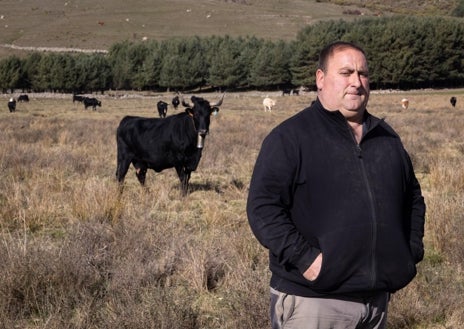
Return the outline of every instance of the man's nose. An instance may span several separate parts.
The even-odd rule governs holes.
[[[350,80],[351,84],[357,87],[361,86],[362,84],[361,79],[361,75],[359,73],[355,72],[351,75]]]

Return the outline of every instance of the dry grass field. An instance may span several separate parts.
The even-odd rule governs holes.
[[[132,167],[128,174],[122,196],[118,194],[115,179],[116,153],[115,130],[121,118],[126,114],[156,116],[155,104],[159,99],[170,100],[172,94],[150,94],[125,97],[98,96],[103,106],[96,111],[84,110],[83,105],[71,102],[71,95],[31,95],[30,103],[18,103],[17,113],[9,113],[6,107],[7,96],[0,96],[0,274],[0,328],[54,329],[63,328],[165,328],[268,328],[268,284],[267,253],[250,233],[245,212],[247,189],[253,165],[262,140],[272,127],[309,104],[316,95],[284,96],[270,93],[278,102],[272,113],[264,112],[261,105],[264,94],[251,92],[242,94],[227,93],[220,113],[213,118],[200,166],[192,175],[190,194],[182,199],[174,169],[158,173],[148,171],[146,189],[139,186]],[[426,256],[413,283],[392,297],[389,329],[420,329],[459,328],[464,321],[462,298],[464,291],[464,250],[462,246],[464,203],[464,90],[449,90],[400,93],[372,92],[369,109],[372,113],[385,118],[400,134],[412,157],[428,206],[425,242]],[[404,96],[410,99],[409,110],[402,109],[399,102]],[[459,99],[456,108],[451,107],[448,100],[453,94]],[[211,100],[217,100],[218,94],[199,95]]]
[[[0,95],[0,294],[0,329],[19,328],[23,329],[158,328],[167,329],[268,328],[268,284],[267,253],[250,233],[245,212],[248,182],[263,137],[278,123],[310,104],[316,95],[286,96],[268,93],[278,101],[273,113],[264,113],[261,103],[265,94],[250,92],[241,94],[227,94],[220,112],[212,121],[203,156],[197,171],[192,173],[190,194],[182,199],[174,169],[158,173],[148,171],[146,188],[140,187],[131,168],[126,179],[124,193],[120,195],[115,181],[116,159],[115,129],[123,115],[156,116],[156,101],[171,99],[171,94],[148,94],[123,97],[95,95],[103,101],[98,111],[84,110],[83,105],[71,102],[71,95],[31,95],[30,103],[18,103],[17,113],[9,113],[6,104],[10,95]],[[293,40],[300,29],[319,20],[358,18],[343,12],[360,10],[368,16],[379,12],[418,13],[424,1],[396,1],[371,1],[371,7],[365,8],[364,1],[266,0],[131,1],[111,0],[91,1],[21,0],[0,0],[0,58],[28,53],[4,46],[107,49],[117,41],[151,39],[161,40],[177,36],[227,34],[233,37],[251,35],[276,40]],[[464,208],[464,90],[429,91],[401,93],[373,92],[368,110],[388,121],[400,134],[412,157],[427,202],[426,255],[415,281],[392,297],[388,329],[437,329],[460,328],[464,322],[464,267],[464,249],[462,245]],[[410,99],[409,110],[400,109],[400,101],[404,96]],[[453,94],[459,99],[455,109],[448,100]],[[219,94],[198,95],[214,100]],[[439,1],[450,6],[453,0]]]

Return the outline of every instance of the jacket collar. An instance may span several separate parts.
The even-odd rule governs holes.
[[[334,111],[330,111],[324,108],[322,104],[318,98],[312,103],[311,108],[312,108],[320,112],[324,116],[330,119],[335,121],[340,124],[347,125],[347,120],[339,110]],[[376,127],[381,124],[384,120],[370,114],[366,108],[364,113],[363,120],[363,136],[365,136],[368,132],[373,130]]]

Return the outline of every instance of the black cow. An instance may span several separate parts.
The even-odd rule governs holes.
[[[24,94],[20,94],[22,95],[19,95],[18,100],[18,102],[29,102],[29,98],[28,95]]]
[[[10,98],[9,102],[8,103],[9,112],[12,113],[10,112],[15,112],[16,108],[16,100],[14,98]]]
[[[177,110],[177,108],[180,104],[179,96],[177,94],[172,100],[172,104],[175,110]]]
[[[299,95],[299,89],[292,89],[286,88],[282,90],[282,96],[286,95],[284,94],[293,95]]]
[[[450,98],[450,102],[453,107],[454,107],[456,106],[457,98],[453,96],[453,97]]]
[[[73,94],[73,103],[77,101],[78,102],[83,102],[86,97],[85,96]]]
[[[282,96],[284,96],[286,94],[291,95],[292,90],[287,88],[284,88],[282,91]]]
[[[95,98],[91,98],[85,97],[83,101],[86,110],[89,107],[93,107],[91,108],[95,111],[97,106],[101,107],[101,101],[100,101]]]
[[[158,100],[157,107],[160,118],[165,118],[167,113],[168,107],[168,103],[165,102],[161,100],[159,102]]]
[[[181,184],[182,196],[186,196],[191,172],[196,170],[202,154],[205,136],[208,134],[211,114],[218,111],[225,95],[217,103],[211,104],[203,98],[191,96],[192,105],[181,100],[186,109],[184,112],[164,118],[150,118],[127,116],[122,119],[117,129],[117,165],[116,176],[121,187],[131,163],[135,168],[137,178],[141,185],[145,184],[147,170],[152,169],[157,172],[170,168],[175,168]]]

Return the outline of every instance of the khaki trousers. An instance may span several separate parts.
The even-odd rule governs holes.
[[[271,288],[271,296],[270,311],[271,315],[272,329],[385,329],[387,320],[387,313],[389,298],[389,293],[384,292],[378,293],[371,297],[347,300],[341,299],[317,298],[309,298],[286,294]]]

